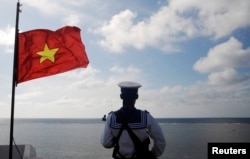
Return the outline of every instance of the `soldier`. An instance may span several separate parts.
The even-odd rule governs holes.
[[[135,108],[135,103],[138,98],[138,90],[141,86],[140,84],[133,82],[126,81],[118,83],[118,86],[120,86],[121,90],[120,98],[123,100],[123,106],[118,110],[114,112],[111,112],[108,114],[105,126],[104,131],[101,137],[101,144],[106,148],[114,148],[113,153],[113,158],[117,159],[128,158],[136,159],[155,158],[160,156],[163,154],[166,144],[164,136],[160,127],[158,124],[149,112],[138,109]],[[149,150],[150,137],[151,138],[153,142],[152,150]]]

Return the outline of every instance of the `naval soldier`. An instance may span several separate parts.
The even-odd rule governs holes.
[[[120,97],[123,101],[123,106],[119,110],[109,113],[106,122],[105,126],[104,131],[101,137],[101,144],[106,148],[114,148],[113,153],[113,158],[117,159],[128,158],[138,159],[145,158],[155,158],[160,156],[163,154],[166,144],[164,136],[160,127],[153,117],[149,112],[138,109],[135,108],[135,103],[138,98],[138,90],[141,86],[140,84],[133,82],[125,81],[118,84],[121,89]],[[152,148],[153,149],[149,150],[150,137],[153,142]]]

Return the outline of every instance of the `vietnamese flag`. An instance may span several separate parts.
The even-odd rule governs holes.
[[[38,29],[25,32],[19,34],[19,49],[17,57],[18,61],[17,83],[18,83],[38,78],[53,75],[71,70],[77,68],[81,67],[86,68],[89,62],[87,55],[85,51],[85,47],[81,39],[80,33],[81,29],[75,27],[66,26],[55,31],[48,30],[44,29]]]

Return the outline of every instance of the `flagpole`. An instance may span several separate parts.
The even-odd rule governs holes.
[[[9,150],[9,159],[12,159],[13,145],[13,141],[14,123],[14,112],[15,94],[15,88],[17,84],[16,80],[17,78],[17,66],[18,60],[17,62],[18,56],[18,47],[19,49],[18,42],[18,36],[19,28],[18,30],[19,19],[20,5],[19,0],[18,0],[17,4],[16,15],[15,33],[15,40],[14,49],[13,66],[13,72],[12,89],[11,107],[11,114],[10,129],[10,133]]]

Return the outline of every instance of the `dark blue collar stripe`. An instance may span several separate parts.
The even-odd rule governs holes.
[[[138,123],[139,122],[135,123],[128,123],[128,126],[132,129],[142,129],[147,127],[147,113],[145,111],[141,111],[141,121]],[[120,129],[122,125],[121,123],[118,123],[116,117],[114,113],[113,112],[111,116],[111,120],[110,124],[111,128],[116,129]]]

